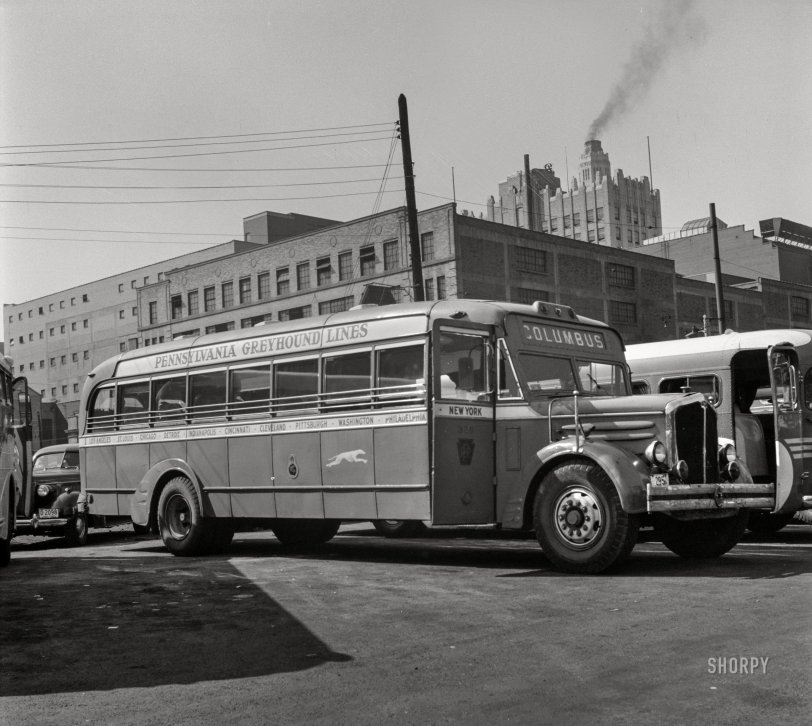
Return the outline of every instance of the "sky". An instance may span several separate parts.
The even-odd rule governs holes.
[[[0,303],[17,303],[242,236],[242,218],[265,210],[300,213],[344,221],[405,205],[401,150],[395,137],[399,94],[407,98],[419,210],[450,202],[479,216],[503,179],[522,168],[525,153],[534,168],[550,163],[566,188],[589,136],[600,139],[614,170],[636,178],[650,175],[660,191],[664,232],[676,231],[687,220],[707,216],[711,201],[721,221],[758,231],[759,219],[781,217],[811,225],[812,163],[812,0],[613,0],[397,0],[0,0]]]

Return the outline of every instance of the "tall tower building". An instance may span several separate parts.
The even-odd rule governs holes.
[[[572,177],[569,191],[564,190],[550,163],[542,169],[530,168],[529,155],[524,156],[524,168],[500,183],[498,199],[490,197],[487,206],[487,218],[492,221],[613,247],[634,248],[640,246],[644,240],[661,234],[662,224],[659,190],[652,189],[648,178],[627,178],[619,168],[613,177],[609,157],[596,138],[586,142],[580,161],[578,177]]]

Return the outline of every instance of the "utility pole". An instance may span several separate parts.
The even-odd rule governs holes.
[[[403,162],[406,195],[409,244],[415,301],[421,302],[425,300],[418,222],[415,194],[415,189],[408,120],[407,100],[404,94],[400,94],[398,103],[399,107],[399,123]]]
[[[710,203],[710,220],[711,224],[714,254],[715,274],[715,285],[716,299],[717,317],[719,328],[719,334],[723,334],[726,327],[724,312],[724,303],[722,287],[721,268],[719,249],[715,203]]]

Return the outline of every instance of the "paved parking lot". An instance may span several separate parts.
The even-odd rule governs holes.
[[[553,723],[809,723],[812,686],[812,526],[793,525],[769,539],[749,538],[720,560],[696,563],[677,558],[656,542],[640,543],[624,566],[612,574],[588,577],[553,572],[533,539],[489,531],[455,531],[408,540],[384,540],[366,525],[353,525],[318,552],[286,551],[268,531],[239,534],[227,555],[192,559],[169,556],[158,539],[132,536],[128,528],[92,531],[87,548],[67,549],[56,540],[27,537],[14,540],[11,566],[0,572],[0,724],[121,724],[298,723],[316,724]]]

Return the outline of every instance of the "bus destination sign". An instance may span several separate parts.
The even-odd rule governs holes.
[[[577,349],[605,351],[607,347],[605,335],[601,332],[535,323],[524,321],[522,325],[522,336],[525,342],[543,347],[554,346],[564,346]]]

